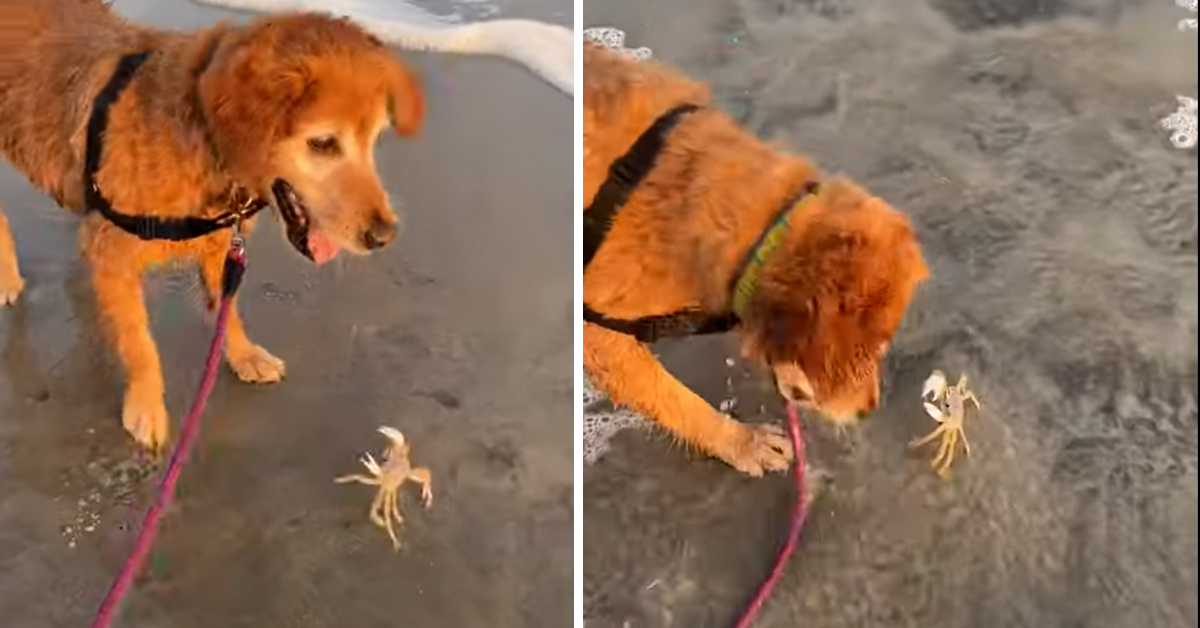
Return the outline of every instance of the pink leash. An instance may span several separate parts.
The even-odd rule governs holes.
[[[226,334],[228,316],[232,297],[240,284],[246,265],[244,242],[236,231],[225,262],[222,277],[222,292],[215,329],[197,396],[182,424],[179,439],[173,450],[164,476],[156,492],[155,500],[146,513],[134,546],[114,580],[92,623],[90,628],[110,628],[115,618],[117,607],[131,590],[136,577],[141,571],[151,550],[159,521],[172,502],[182,469],[199,434],[201,416],[214,387]]]
[[[801,429],[798,409],[795,403],[788,402],[787,406],[788,420],[788,430],[794,453],[794,464],[793,475],[796,492],[796,502],[790,519],[789,532],[784,544],[779,550],[772,570],[759,586],[750,602],[739,617],[734,628],[749,628],[781,578],[785,567],[796,548],[808,514],[809,499],[807,494],[806,455]]]

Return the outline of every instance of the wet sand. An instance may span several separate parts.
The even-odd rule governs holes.
[[[832,475],[816,502],[802,546],[758,624],[759,628],[1192,628],[1197,626],[1197,156],[1171,147],[1156,121],[1175,109],[1175,94],[1197,94],[1196,34],[1178,32],[1176,22],[1191,15],[1165,1],[804,0],[796,2],[612,0],[585,4],[584,26],[613,26],[628,31],[627,47],[651,46],[656,56],[710,80],[721,104],[762,137],[813,155],[829,170],[846,172],[912,215],[932,267],[933,279],[921,290],[887,359],[882,408],[868,422],[842,433],[809,417],[805,422],[811,460]],[[792,503],[787,480],[782,475],[754,481],[643,430],[628,429],[614,437],[609,452],[584,470],[585,612],[588,628],[726,627],[769,567]],[[782,411],[767,382],[738,361],[731,339],[699,339],[656,346],[669,367],[714,404],[736,399],[735,412],[748,421],[782,421]],[[971,375],[985,411],[966,425],[974,456],[959,460],[946,481],[929,470],[930,450],[908,453],[904,443],[934,427],[917,402],[922,379],[935,367]]]
[[[405,232],[397,244],[371,258],[349,259],[315,271],[289,249],[270,224],[253,237],[241,305],[252,337],[288,362],[288,377],[278,387],[254,388],[223,372],[207,413],[201,441],[183,476],[177,503],[164,521],[149,568],[125,608],[119,624],[146,628],[559,627],[571,625],[572,328],[571,221],[571,111],[564,96],[513,64],[502,61],[404,54],[427,77],[430,115],[420,140],[384,139],[377,155],[386,186],[403,205]],[[6,166],[0,169],[0,193],[12,222],[28,287],[18,306],[0,312],[0,624],[23,628],[87,625],[127,550],[154,483],[153,467],[135,457],[119,423],[120,379],[100,340],[89,289],[75,249],[73,220]],[[376,425],[394,425],[410,437],[414,462],[433,469],[434,508],[422,511],[414,488],[401,499],[407,522],[399,554],[367,519],[371,488],[334,485],[333,477],[358,470],[359,453],[382,447]],[[211,330],[189,276],[148,280],[154,329],[166,370],[169,408],[177,421],[192,399]],[[183,28],[207,24],[226,13],[180,1],[118,0],[116,9],[138,20]]]

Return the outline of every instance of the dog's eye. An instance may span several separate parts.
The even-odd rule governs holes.
[[[326,156],[334,156],[340,154],[340,146],[336,137],[332,136],[323,136],[307,139],[308,148],[314,153]]]

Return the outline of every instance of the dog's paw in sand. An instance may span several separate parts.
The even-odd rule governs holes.
[[[753,477],[761,477],[766,472],[783,471],[787,469],[793,457],[790,442],[785,431],[779,426],[763,424],[749,425],[741,423],[729,417],[725,418],[737,428],[736,436],[726,441],[729,446],[726,451],[718,451],[715,455],[737,470]]]
[[[122,416],[122,425],[139,445],[148,450],[155,451],[159,450],[167,444],[169,429],[168,415],[161,395],[146,394],[131,388],[126,393]]]
[[[8,306],[15,304],[24,287],[24,282],[20,276],[7,277],[0,271],[0,307]]]
[[[260,346],[252,344],[249,349],[227,355],[227,360],[231,368],[243,382],[259,384],[277,383],[285,376],[285,363]]]

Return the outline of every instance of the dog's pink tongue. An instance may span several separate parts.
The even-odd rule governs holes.
[[[310,229],[308,235],[308,248],[313,257],[314,264],[321,265],[333,259],[338,253],[339,249],[335,243],[317,229]]]

